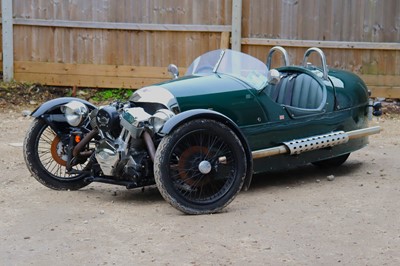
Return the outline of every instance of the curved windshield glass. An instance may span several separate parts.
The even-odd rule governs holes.
[[[256,89],[262,89],[267,83],[267,76],[268,70],[265,64],[256,58],[243,53],[231,50],[214,50],[204,54],[195,59],[188,69],[185,75],[205,75],[214,73],[231,75],[247,83]]]

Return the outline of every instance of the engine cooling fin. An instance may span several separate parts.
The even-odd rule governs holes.
[[[343,131],[338,131],[322,135],[314,136],[300,139],[296,139],[288,142],[283,142],[284,145],[289,149],[289,153],[292,155],[298,154],[309,151],[335,146],[341,144],[348,143],[349,137],[347,133]]]

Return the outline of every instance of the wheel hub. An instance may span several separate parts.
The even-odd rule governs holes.
[[[198,167],[199,171],[203,174],[206,174],[210,173],[212,167],[210,162],[205,160],[203,161],[201,161]]]
[[[181,154],[178,165],[178,169],[180,178],[187,184],[191,186],[201,186],[209,181],[209,176],[206,175],[212,171],[212,166],[210,162],[204,159],[209,152],[207,148],[203,146],[193,146],[188,148]]]
[[[54,160],[59,164],[63,166],[66,166],[67,155],[65,153],[63,144],[58,136],[55,136],[54,140],[52,141],[51,148],[51,154]]]

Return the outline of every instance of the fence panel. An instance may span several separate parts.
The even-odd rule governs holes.
[[[185,66],[194,58],[206,51],[219,47],[221,34],[217,32],[208,32],[206,28],[204,32],[176,31],[131,30],[84,28],[90,22],[94,22],[100,27],[109,25],[113,23],[137,23],[198,25],[225,25],[230,26],[231,14],[230,0],[185,1],[177,0],[163,1],[159,0],[145,1],[126,0],[120,1],[103,0],[45,1],[39,0],[33,1],[19,0],[14,2],[14,15],[19,25],[15,27],[16,44],[15,49],[16,61],[52,62],[86,64],[107,64],[149,66],[165,66],[172,62]],[[64,21],[84,22],[81,28],[62,27]],[[49,26],[22,25],[30,23],[35,24],[39,20],[46,20]]]
[[[124,86],[129,88],[147,84],[154,81],[139,71],[124,72],[130,75],[117,82],[118,75],[106,75],[101,78],[98,73],[127,66],[136,68],[147,67],[146,71],[163,71],[157,79],[166,79],[165,68],[170,62],[184,68],[197,56],[207,51],[229,46],[229,33],[232,29],[233,0],[205,0],[199,1],[177,0],[123,0],[119,1],[105,0],[31,0],[13,0],[15,78],[20,81],[39,82],[50,85],[76,85],[92,87]],[[400,98],[400,92],[397,81],[400,74],[400,2],[395,0],[334,0],[311,0],[307,1],[289,0],[242,0],[242,40],[242,50],[264,61],[269,49],[275,45],[282,45],[287,49],[294,64],[300,64],[306,49],[311,46],[317,46],[323,49],[330,67],[346,69],[365,77],[375,96],[395,96]],[[76,65],[77,70],[83,69],[90,72],[56,72],[65,65],[70,70],[72,65]],[[280,64],[279,58],[274,58],[275,66]],[[39,69],[49,72],[38,73],[33,69]]]
[[[230,0],[183,1],[179,0],[123,0],[118,2],[110,0],[72,0],[68,1],[56,0],[52,1],[40,0],[17,0],[13,2],[14,29],[15,79],[20,81],[37,82],[44,84],[64,86],[71,85],[93,87],[113,87],[136,88],[169,78],[165,71],[168,64],[173,63],[184,68],[195,58],[206,51],[229,46],[229,35],[232,9]],[[114,70],[135,69],[137,71],[125,71],[122,75]],[[157,72],[156,78],[147,76],[152,72]],[[108,73],[102,76],[98,73]]]
[[[397,81],[400,73],[400,2],[396,0],[380,0],[372,1],[360,0],[348,1],[344,0],[330,1],[311,0],[307,1],[288,0],[284,1],[276,0],[267,1],[257,0],[244,0],[243,9],[242,50],[264,60],[270,48],[275,45],[285,45],[293,63],[298,64],[302,61],[304,53],[308,47],[313,46],[321,47],[325,53],[330,67],[346,69],[367,77],[371,75],[377,75],[376,77],[367,79],[374,95],[383,95],[400,97],[399,85],[385,83],[384,80]],[[282,63],[277,56],[274,67]],[[310,39],[314,42],[306,42]]]

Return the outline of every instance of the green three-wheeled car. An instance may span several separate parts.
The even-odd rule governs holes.
[[[194,60],[184,76],[179,78],[178,68],[170,64],[169,69],[174,76],[173,80],[136,90],[127,102],[114,102],[106,106],[97,107],[86,101],[76,98],[60,98],[45,103],[32,113],[35,118],[25,140],[24,154],[27,165],[34,177],[46,186],[55,189],[78,189],[96,181],[136,188],[156,184],[162,195],[171,205],[186,213],[193,214],[213,213],[219,211],[231,202],[243,186],[249,187],[253,174],[313,163],[318,166],[338,166],[345,162],[351,153],[367,145],[368,135],[378,133],[380,127],[368,127],[368,118],[371,114],[380,115],[380,105],[371,103],[366,85],[357,75],[341,70],[328,69],[324,53],[319,48],[310,48],[306,52],[301,66],[290,65],[288,53],[281,47],[275,47],[270,50],[265,64],[250,55],[230,50],[215,50],[202,55]],[[283,55],[284,66],[270,70],[272,56],[277,51]],[[313,66],[308,61],[310,53],[316,53],[321,59],[320,67]]]

